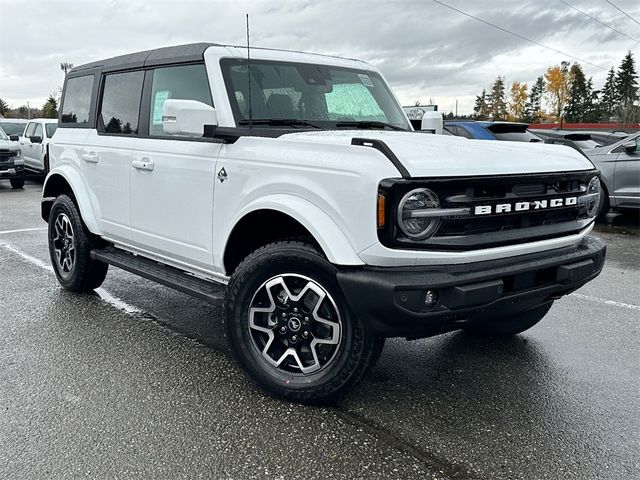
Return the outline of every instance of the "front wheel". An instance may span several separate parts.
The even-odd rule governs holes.
[[[365,328],[349,310],[335,278],[336,270],[312,245],[296,241],[282,241],[265,246],[248,256],[235,271],[228,286],[225,308],[225,330],[232,353],[251,379],[270,393],[288,400],[309,403],[322,403],[331,400],[357,382],[375,362],[381,351],[384,340]]]
[[[73,200],[68,195],[60,195],[55,201],[51,209],[49,217],[48,236],[50,256],[54,271],[60,284],[66,289],[76,292],[88,292],[100,286],[105,279],[108,269],[108,264],[91,259],[90,254],[95,239],[84,224],[77,207]]]
[[[10,183],[12,188],[15,189],[22,189],[24,185],[25,181],[25,177],[23,174],[22,176],[10,178]]]
[[[506,317],[468,324],[464,329],[467,332],[474,335],[489,336],[512,336],[524,332],[535,325],[544,318],[553,304],[553,300],[526,311]]]

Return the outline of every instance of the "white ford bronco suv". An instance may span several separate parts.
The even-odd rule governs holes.
[[[474,142],[464,138],[414,133],[399,103],[375,66],[356,60],[269,49],[252,49],[212,44],[192,44],[134,53],[73,68],[65,79],[58,129],[50,145],[51,169],[43,187],[42,218],[48,222],[49,252],[59,282],[70,291],[87,292],[101,285],[110,264],[224,307],[224,329],[232,353],[251,379],[274,395],[301,402],[326,402],[357,382],[378,359],[386,337],[422,338],[458,329],[484,334],[512,336],[540,322],[555,300],[598,276],[605,258],[605,244],[590,235],[600,198],[599,173],[586,157],[565,146],[503,142]]]

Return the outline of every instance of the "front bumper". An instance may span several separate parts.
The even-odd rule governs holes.
[[[19,177],[25,175],[24,165],[14,165],[13,162],[3,162],[3,164],[0,164],[0,178],[4,178],[8,177],[10,178]]]
[[[431,336],[463,327],[466,323],[491,318],[498,318],[519,313],[574,291],[598,275],[604,265],[606,246],[600,239],[587,235],[577,245],[544,252],[460,265],[442,265],[426,267],[371,267],[341,270],[336,277],[352,310],[372,330],[386,337],[401,336],[415,338]],[[430,309],[424,304],[426,290],[436,290],[439,301]]]

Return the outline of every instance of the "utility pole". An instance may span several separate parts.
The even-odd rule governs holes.
[[[458,99],[456,99],[455,108],[455,117],[458,118]]]
[[[28,120],[30,120],[30,110],[29,101],[27,101],[27,112]]]

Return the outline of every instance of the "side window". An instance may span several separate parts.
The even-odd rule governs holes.
[[[30,122],[27,126],[24,133],[24,137],[28,138],[34,135],[34,132],[36,123],[34,122]]]
[[[463,126],[457,126],[458,136],[461,136],[468,139],[473,139],[474,137],[472,133]]]
[[[105,77],[98,126],[99,131],[114,134],[135,135],[138,131],[138,120],[144,74],[143,70],[125,73],[111,74]]]
[[[447,125],[443,127],[444,129],[445,130],[451,133],[452,135],[457,136],[461,136],[459,132],[458,131],[458,127],[454,125]]]
[[[89,123],[89,115],[94,79],[94,75],[88,75],[69,79],[66,84],[64,98],[62,108],[61,123],[84,124]]]
[[[185,99],[198,101],[213,106],[210,90],[204,65],[190,65],[160,68],[154,69],[153,76],[149,120],[149,134],[157,136],[170,136],[163,131],[162,118],[164,102],[168,99]]]
[[[35,136],[39,136],[41,138],[45,137],[44,136],[43,132],[43,128],[41,124],[37,123],[35,127],[34,133],[31,135]]]

